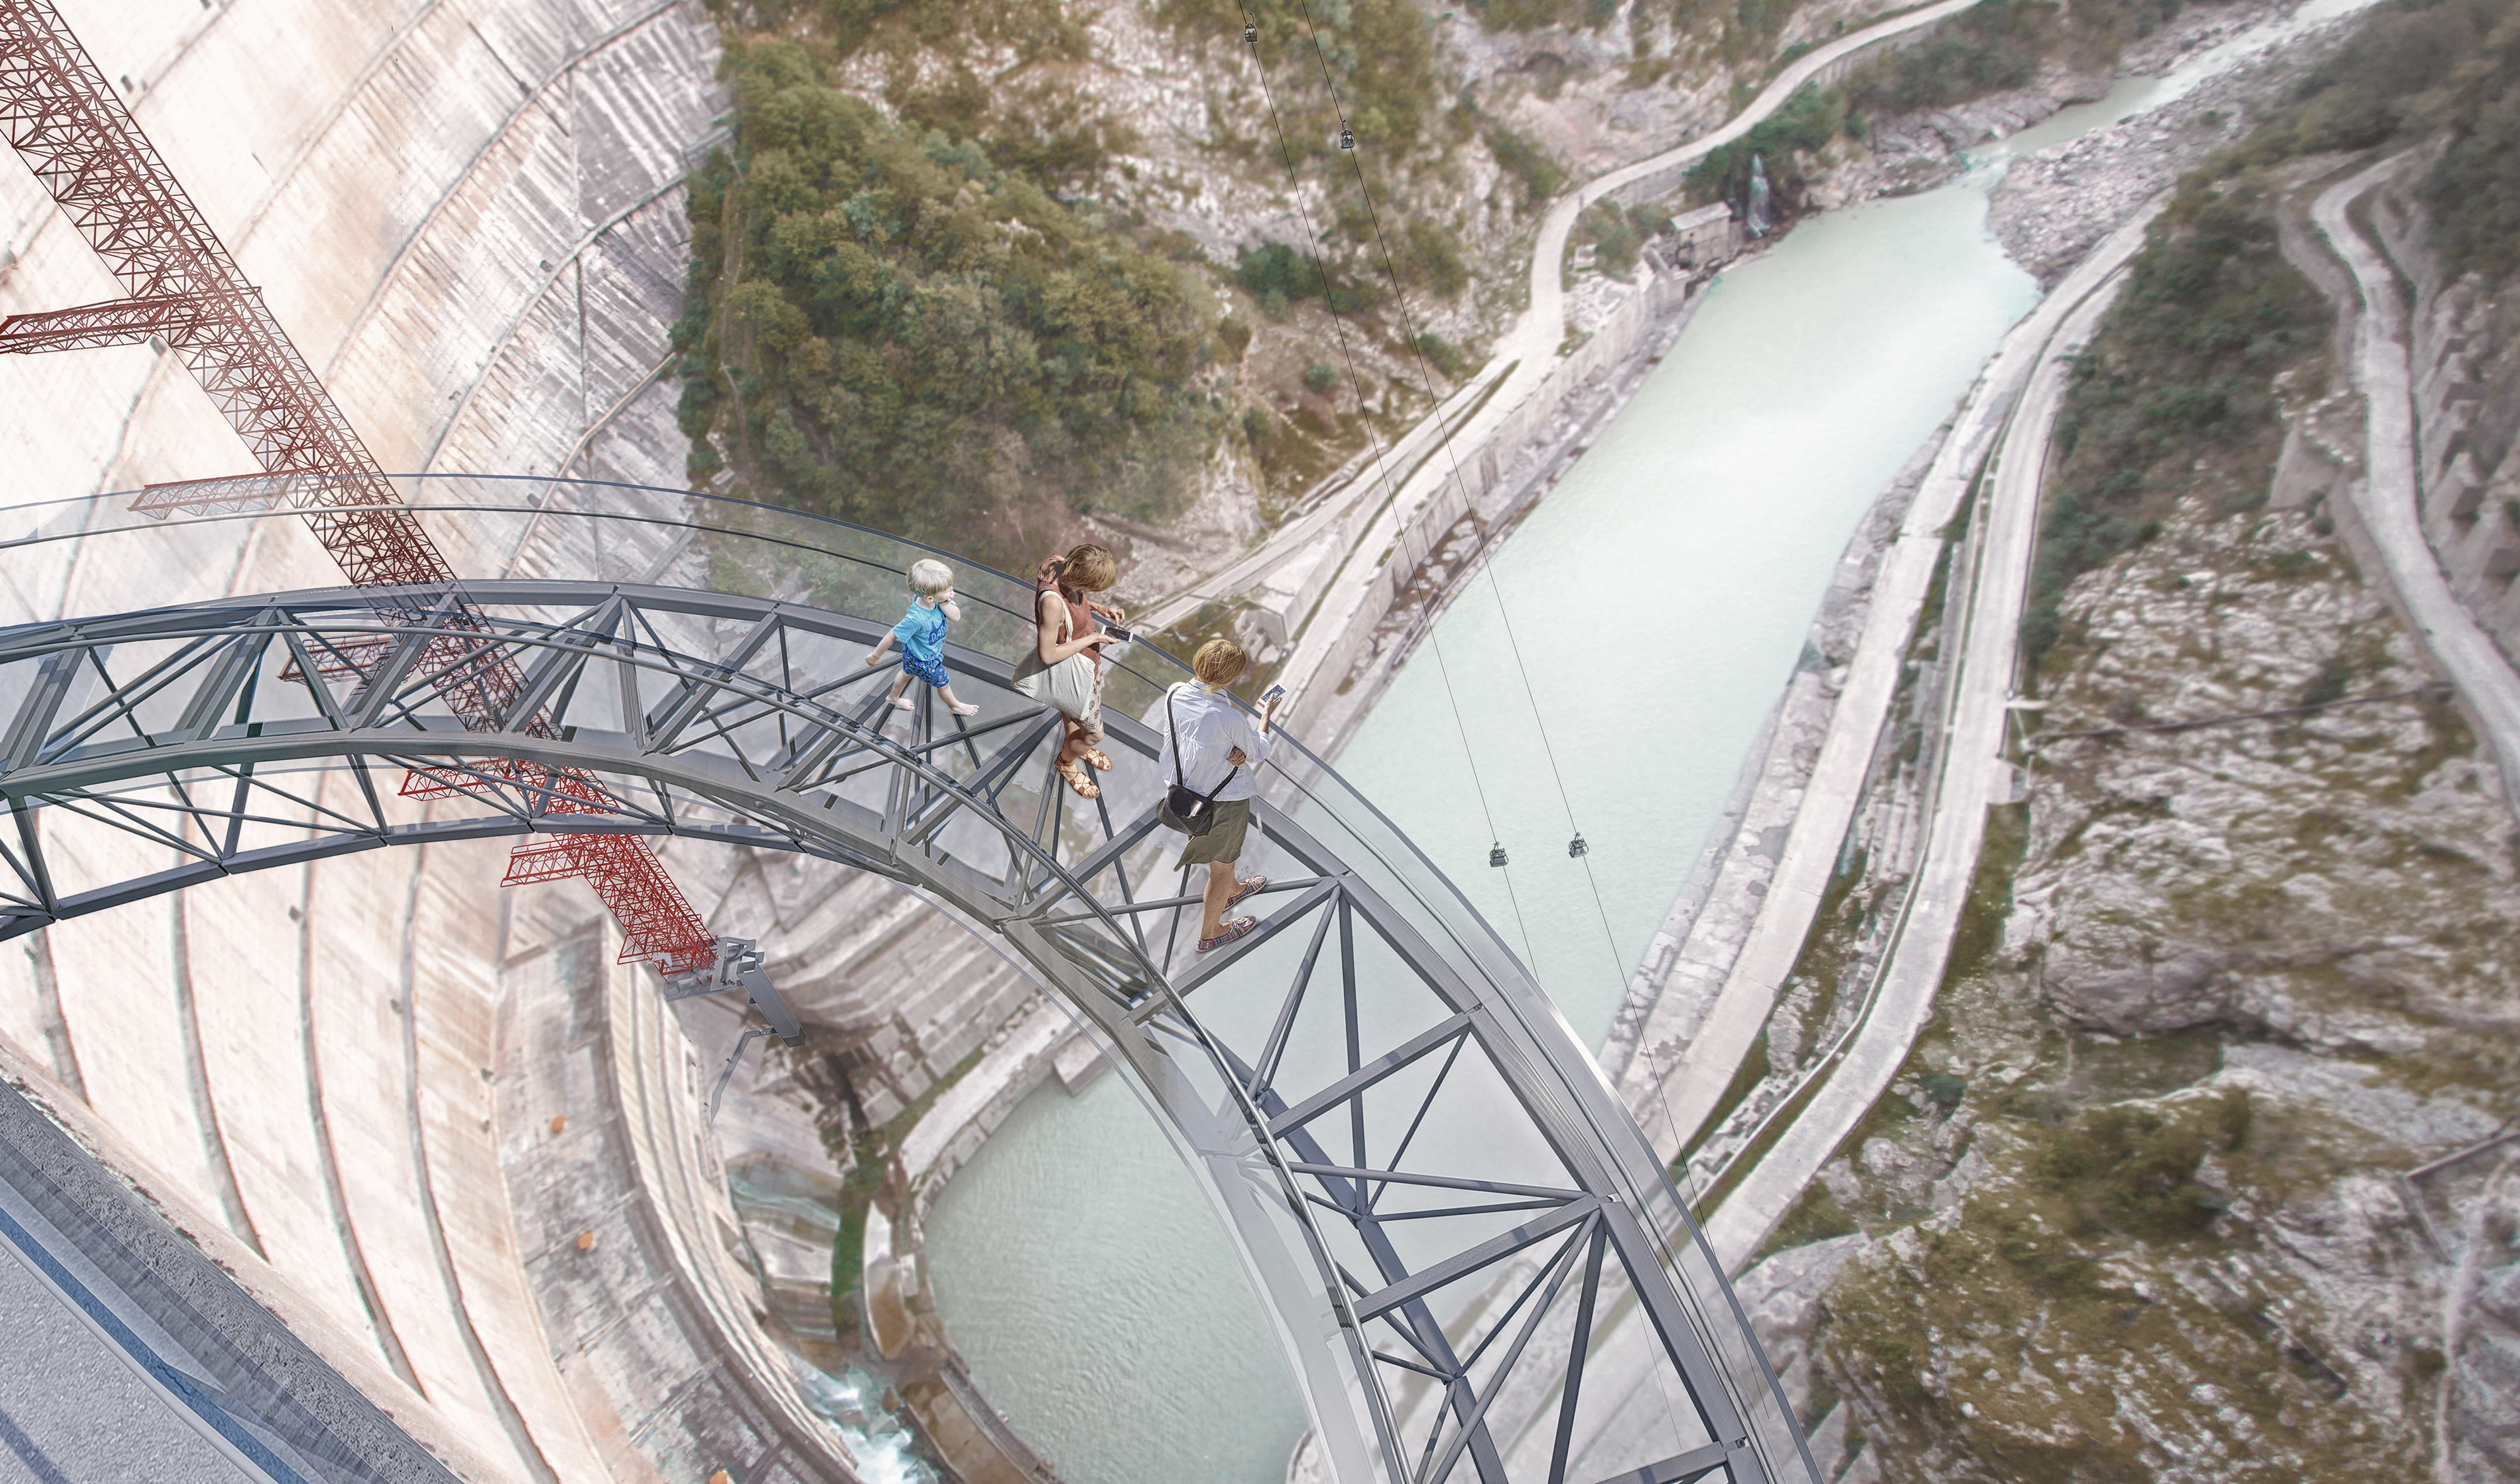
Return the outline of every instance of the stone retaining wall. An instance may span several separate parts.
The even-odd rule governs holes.
[[[2371,219],[2393,258],[2417,281],[2409,351],[2416,424],[2416,472],[2424,528],[2453,591],[2510,660],[2520,655],[2520,460],[2512,452],[2520,431],[2520,340],[2505,294],[2479,273],[2451,279],[2442,271],[2418,212],[2400,190],[2385,190],[2371,197]],[[2402,178],[2410,185],[2421,173],[2411,170]]]
[[[1484,534],[1507,527],[1579,456],[1601,425],[1623,405],[1691,316],[1710,278],[1686,270],[1656,268],[1648,258],[1639,265],[1649,281],[1611,311],[1600,327],[1500,421],[1494,437],[1434,452],[1433,459],[1457,461],[1461,478],[1447,478],[1396,539],[1359,611],[1314,673],[1338,680],[1334,691],[1306,698],[1305,736],[1330,758],[1420,637],[1443,601],[1475,564]]]

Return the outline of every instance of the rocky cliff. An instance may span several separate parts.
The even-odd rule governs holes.
[[[2348,495],[2362,475],[2362,413],[2311,287],[2351,307],[2296,229],[2304,202],[2399,129],[2433,128],[2439,108],[2332,92],[2392,75],[2429,88],[2446,72],[2409,64],[2510,34],[2502,6],[2394,9],[2326,48],[2306,85],[2240,98],[2258,125],[2237,148],[2206,155],[2097,341],[2064,422],[2048,517],[2038,669],[2025,677],[2021,787],[1996,813],[1933,1021],[1898,1079],[1743,1282],[1807,1394],[1824,1465],[1850,1479],[2520,1480],[2520,1247],[2514,1247],[2520,1086],[2520,836],[2492,757],[2381,588]],[[2459,592],[2492,622],[2490,484],[2509,438],[2502,303],[2490,271],[2434,267],[2442,199],[2418,187],[2372,219],[2411,279],[2427,526]],[[2005,191],[2053,208],[2059,231],[2023,233],[2035,210],[1998,226],[2032,248],[2071,239],[2073,158],[2017,167]],[[2085,184],[2159,171],[2192,146],[2175,129],[2127,132],[2080,161]],[[2254,304],[2263,334],[2220,353],[2190,333],[2217,317],[2236,326]]]
[[[2090,643],[2051,676],[2029,801],[2001,811],[1959,961],[1907,1073],[1799,1212],[1784,1240],[1865,1231],[1832,1252],[1844,1269],[1817,1310],[1818,1405],[1842,1395],[1882,1478],[2397,1479],[2455,1457],[2469,1478],[2513,1477],[2508,1416],[2520,1344],[2520,1256],[2507,1241],[2511,1145],[2488,1145],[2513,1118],[2520,861],[2490,760],[2418,666],[2406,635],[2314,516],[2292,511],[2213,517],[2190,505],[2161,537],[2078,581],[2065,604]]]

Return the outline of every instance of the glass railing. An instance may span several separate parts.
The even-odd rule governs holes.
[[[690,491],[537,477],[429,475],[393,481],[456,570],[470,577],[700,589],[780,602],[888,624],[906,607],[908,565],[929,556],[955,567],[962,617],[948,643],[1011,665],[1033,645],[1033,583],[911,541],[818,517]],[[1499,1011],[1510,1033],[1487,1049],[1544,1127],[1583,1133],[1625,1207],[1644,1230],[1771,1479],[1807,1478],[1809,1461],[1775,1379],[1684,1199],[1575,1035],[1513,953],[1448,878],[1307,742],[1298,717],[1285,726],[1261,795],[1398,919],[1393,928],[1427,959],[1409,972],[1443,976],[1462,996]],[[13,581],[0,621],[24,622],[338,584],[338,573],[295,517],[252,511],[136,513],[128,493],[0,508],[0,546]],[[1319,1282],[1319,1250],[1345,1238],[1287,1200],[1283,1173],[1251,1131],[1246,1066],[1219,1042],[1178,1045],[1170,1071],[1134,1078],[1209,1183],[1279,1322],[1302,1335],[1297,1365],[1317,1402],[1364,1400],[1350,1341]],[[1290,930],[1197,991],[1192,1009],[1222,1026],[1221,1041],[1255,1047],[1304,942]],[[1165,689],[1189,677],[1182,659],[1144,638],[1109,659],[1104,711],[1158,727]],[[1111,807],[1133,818],[1152,797],[1151,768],[1108,775]],[[1142,931],[1108,919],[1102,928],[1118,951],[1152,954]],[[729,638],[690,629],[673,641],[706,659]],[[1432,1158],[1474,1135],[1457,1131],[1414,1147]],[[1006,692],[990,692],[975,726],[1017,704]],[[1151,840],[1136,854],[1144,871],[1156,850]],[[1059,801],[1044,783],[1029,797]]]

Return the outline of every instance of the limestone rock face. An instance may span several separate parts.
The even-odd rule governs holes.
[[[2050,989],[2064,984],[2082,1017],[2115,1030],[2179,1028],[2217,1016],[2213,986],[2228,966],[2228,956],[2213,950],[2191,949],[2166,962],[2152,957],[2160,945],[2138,934],[2101,929],[2093,931],[2092,938],[2114,938],[2119,941],[2061,946],[2051,967]],[[2103,951],[2096,958],[2088,950],[2092,946]]]
[[[2377,1484],[2408,1478],[2520,1479],[2513,1401],[2520,1363],[2520,1147],[2513,1113],[2515,837],[2498,784],[2453,707],[2432,696],[2406,632],[2307,514],[2217,513],[2189,503],[2157,537],[2079,579],[2062,602],[2063,636],[2044,661],[2028,808],[1989,827],[1994,860],[2021,851],[2000,944],[1945,985],[1913,1060],[1792,1220],[1807,1241],[1768,1261],[1848,1254],[1809,1311],[1778,1305],[1755,1268],[1742,1286],[1764,1328],[1842,1404],[1814,1427],[1815,1449],[1874,1463],[1882,1480],[2150,1479],[2165,1484]]]
[[[2117,1033],[2157,1033],[2215,1023],[2333,1050],[2452,1052],[2460,1038],[2520,1027],[2509,972],[2520,958],[2514,831],[2490,764],[2478,759],[2457,710],[2429,692],[2409,642],[2379,598],[2340,569],[2305,516],[2272,514],[2192,521],[2077,585],[2063,606],[2068,628],[2040,747],[2042,789],[2007,937],[2014,952],[2036,957],[2044,992],[2069,1020]],[[2296,715],[2216,721],[2322,701],[2348,701]],[[2210,730],[2139,731],[2199,721]]]

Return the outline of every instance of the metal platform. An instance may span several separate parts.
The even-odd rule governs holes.
[[[391,845],[564,828],[680,836],[807,853],[894,878],[1010,950],[1081,1017],[1160,1118],[1225,1218],[1282,1340],[1338,1480],[1762,1481],[1812,1477],[1797,1431],[1738,1307],[1654,1154],[1538,986],[1493,932],[1397,830],[1299,744],[1283,746],[1253,808],[1264,927],[1217,955],[1195,955],[1196,893],[1154,818],[1156,736],[1139,722],[1180,668],[1145,646],[1115,668],[1105,715],[1119,766],[1090,805],[1051,780],[1058,718],[1011,690],[1012,660],[1029,641],[1029,586],[964,567],[967,610],[946,661],[975,718],[885,705],[892,670],[862,662],[897,612],[911,545],[818,521],[818,549],[782,536],[773,590],[817,602],[620,582],[520,580],[275,595],[0,631],[0,790],[14,816],[0,849],[0,937],[232,874]],[[504,731],[466,731],[448,695],[494,652],[530,678]],[[75,841],[96,830],[136,834],[179,853],[184,864],[133,878],[92,876]],[[598,779],[609,811],[554,818],[553,770]],[[408,769],[460,785],[427,809],[398,793]]]

